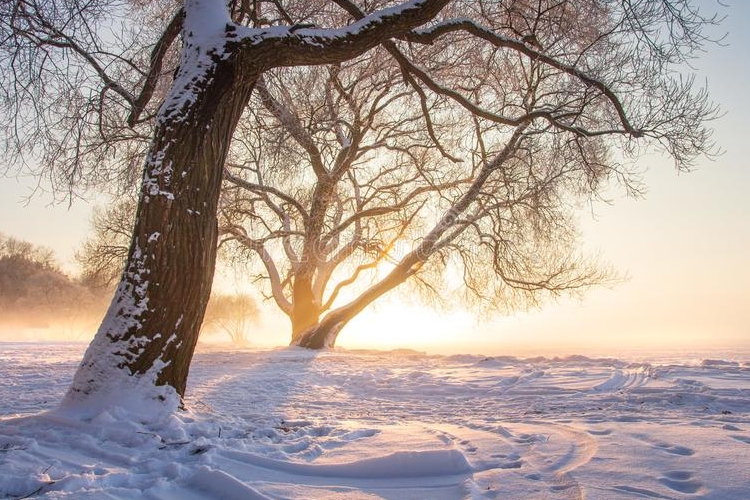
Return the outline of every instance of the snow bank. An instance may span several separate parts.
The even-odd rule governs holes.
[[[187,485],[207,494],[214,498],[220,498],[224,500],[269,500],[269,497],[263,495],[238,479],[222,471],[210,468],[206,466],[202,466],[187,480]]]
[[[292,475],[324,477],[388,480],[398,478],[409,478],[460,475],[471,471],[471,467],[462,453],[455,449],[441,449],[437,450],[411,451],[399,451],[381,456],[346,463],[318,464],[299,463],[271,459],[251,454],[236,452],[227,455],[234,459],[257,467],[279,471]]]

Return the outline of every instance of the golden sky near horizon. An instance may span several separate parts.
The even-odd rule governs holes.
[[[406,347],[447,351],[500,351],[520,346],[529,350],[556,347],[571,350],[633,348],[750,347],[750,122],[750,29],[750,4],[736,1],[727,10],[725,47],[713,47],[694,64],[699,80],[706,80],[712,97],[726,113],[713,124],[717,144],[726,152],[714,161],[701,160],[694,172],[677,175],[668,159],[649,157],[642,162],[649,169],[644,179],[649,191],[644,199],[632,200],[613,192],[614,205],[598,204],[593,212],[580,213],[584,250],[600,254],[603,259],[630,279],[610,289],[604,288],[590,292],[583,300],[563,300],[538,310],[502,317],[475,319],[468,313],[440,313],[389,301],[364,314],[343,331],[338,344],[347,347]],[[35,179],[0,178],[0,232],[53,248],[67,269],[73,269],[72,254],[86,236],[91,205],[77,199],[69,209],[67,205],[50,205],[52,197],[39,192],[26,201],[36,185]],[[287,325],[270,314],[261,322],[259,338],[250,335],[250,340],[265,344],[284,343],[288,337]],[[371,340],[381,334],[381,342]]]

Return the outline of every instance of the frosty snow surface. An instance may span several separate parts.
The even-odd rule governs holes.
[[[133,416],[113,409],[82,422],[51,411],[62,398],[85,347],[81,344],[0,344],[0,498],[205,500],[210,499],[633,499],[750,499],[750,357],[730,356],[686,362],[652,363],[583,357],[533,358],[428,355],[407,351],[386,352],[337,350],[317,352],[295,349],[227,351],[206,349],[196,355],[188,385],[187,410],[175,415]]]

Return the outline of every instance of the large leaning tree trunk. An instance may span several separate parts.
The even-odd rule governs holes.
[[[164,103],[146,164],[134,230],[127,264],[108,311],[76,374],[66,398],[66,404],[96,393],[109,393],[113,397],[122,397],[111,385],[121,383],[119,373],[143,377],[148,386],[171,386],[180,396],[184,394],[189,367],[209,296],[215,267],[217,228],[216,212],[222,171],[232,133],[249,97],[259,73],[252,63],[239,57],[240,52],[223,59],[208,53],[213,47],[206,47],[186,36],[181,65],[170,100]],[[213,27],[223,34],[227,23]]]
[[[186,0],[184,7],[180,67],[160,111],[151,148],[146,161],[135,227],[125,270],[107,314],[86,353],[61,408],[88,413],[118,405],[140,410],[145,402],[169,400],[175,406],[184,394],[188,372],[211,288],[216,256],[217,226],[216,214],[223,168],[233,132],[260,74],[273,67],[335,62],[354,57],[389,38],[417,27],[436,15],[449,0],[420,0],[403,3],[400,7],[377,11],[360,22],[341,29],[324,30],[278,27],[273,30],[249,29],[232,22],[224,0]]]

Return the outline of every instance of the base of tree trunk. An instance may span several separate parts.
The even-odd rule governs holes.
[[[335,323],[325,321],[308,329],[293,339],[290,345],[302,347],[315,350],[334,347],[339,333],[346,323],[346,321],[339,321]]]

